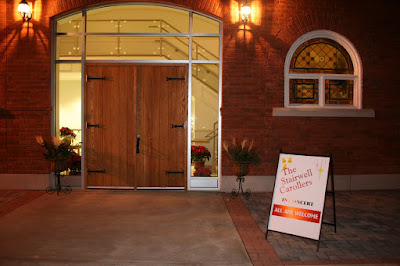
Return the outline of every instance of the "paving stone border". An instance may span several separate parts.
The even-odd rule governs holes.
[[[0,190],[0,217],[1,217],[14,210],[45,194],[45,191],[40,191],[18,190]]]
[[[232,199],[229,194],[223,194],[223,198],[225,202],[232,219],[248,253],[253,265],[283,265],[280,259],[268,241],[266,240],[264,235],[258,226],[243,202],[240,197]]]

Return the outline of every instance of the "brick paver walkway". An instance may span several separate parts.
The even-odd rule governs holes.
[[[316,253],[316,241],[275,232],[269,232],[268,242],[284,264],[322,264],[333,263],[340,264],[347,263],[372,264],[393,263],[400,266],[400,191],[369,191],[365,192],[336,192],[337,233],[334,232],[333,226],[323,225],[322,229],[320,250]],[[260,234],[265,235],[267,226],[272,193],[253,194],[249,200],[240,199],[251,213],[260,230]],[[332,200],[328,195],[324,221],[333,222]],[[229,206],[234,202],[240,206],[237,198],[227,205],[231,212],[232,217],[240,233],[243,222],[235,222],[236,211]],[[240,217],[241,221],[249,218]],[[251,258],[253,253],[248,251]]]
[[[241,238],[252,261],[253,265],[283,265],[280,259],[268,241],[265,240],[265,237],[253,218],[245,205],[240,198],[231,199],[229,194],[225,194],[223,197],[233,220]]]
[[[39,191],[17,190],[0,190],[0,217],[3,216],[19,207],[39,197],[44,194],[45,194],[45,191]]]

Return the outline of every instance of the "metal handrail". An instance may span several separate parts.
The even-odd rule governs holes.
[[[175,27],[169,23],[164,20],[152,20],[148,19],[136,20],[126,19],[108,20],[104,20],[101,19],[97,20],[87,20],[87,22],[91,22],[95,21],[102,22],[111,21],[116,22],[117,26],[117,33],[121,33],[120,28],[121,22],[158,22],[159,25],[155,26],[147,26],[150,27],[160,27],[160,33],[174,33],[167,30],[163,25],[164,24],[170,28],[176,31],[176,33],[182,33]],[[211,52],[206,49],[206,48],[195,41],[191,41],[196,47],[196,59],[198,59],[199,53],[199,49],[204,49],[212,58],[208,57],[204,55],[200,55],[206,60],[218,60],[218,57]],[[159,41],[162,49],[162,43],[167,43],[181,53],[188,57],[189,54],[170,42],[166,40],[161,37]],[[193,76],[199,81],[205,85],[213,90],[213,91],[218,93],[218,88],[215,88],[210,84],[206,82],[199,78],[197,70]],[[218,79],[218,74],[213,71],[210,67],[204,65],[200,66],[205,69],[210,74],[215,78]],[[189,49],[190,46],[179,38],[175,36],[172,36],[179,42],[185,46]],[[117,54],[113,55],[91,55],[94,56],[120,56],[120,49],[117,49]],[[133,54],[129,56],[155,56],[152,54]],[[169,60],[169,58],[162,54],[162,50],[160,48],[160,53],[156,56],[163,56]],[[77,25],[80,20],[73,20]],[[120,45],[120,41],[118,38],[118,48]],[[119,38],[121,36],[116,36]]]
[[[145,21],[152,22],[156,21],[160,22],[160,32],[161,34],[163,30],[164,31],[167,33],[172,33],[161,26],[163,23],[167,25],[176,31],[176,33],[183,33],[176,28],[175,27],[164,20],[149,20],[151,19],[145,20],[132,20],[128,19],[118,20],[114,20],[106,19],[108,20],[103,20],[99,19],[101,20],[87,20],[87,22],[94,21],[103,22],[110,21],[114,21],[118,23],[118,25],[117,29],[118,29],[117,33],[122,33],[120,32],[120,28],[119,26],[121,21],[128,22],[147,22]],[[212,59],[209,58],[204,56],[205,59],[208,60],[218,60],[218,57],[212,53],[210,52],[203,46],[194,41],[191,42],[195,44],[199,47],[205,50],[214,58]],[[178,39],[181,42],[185,45],[189,47],[190,46],[183,42]],[[79,20],[73,20],[71,21],[80,22],[80,20]],[[156,27],[154,26],[148,26],[151,27]]]

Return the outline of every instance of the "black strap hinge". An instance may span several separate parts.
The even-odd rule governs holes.
[[[106,173],[105,169],[101,170],[87,170],[88,175],[90,173],[100,173],[105,174]]]
[[[96,128],[100,128],[101,127],[100,124],[91,124],[88,122],[86,122],[86,128],[88,129],[92,127]]]
[[[92,77],[88,75],[86,75],[86,82],[90,81],[91,80],[104,80],[107,78],[105,77]]]
[[[184,76],[183,78],[167,77],[166,76],[166,81],[169,81],[182,80],[184,81],[185,80]]]
[[[184,125],[178,125],[172,124],[172,128],[184,128]]]
[[[169,174],[184,174],[184,171],[166,171],[167,176]]]

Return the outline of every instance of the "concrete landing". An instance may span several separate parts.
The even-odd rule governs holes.
[[[144,192],[130,191],[99,191],[75,192],[69,194],[45,195],[3,216],[0,220],[0,265],[128,265],[179,265],[183,264],[212,265],[252,265],[249,258],[227,210],[221,195],[216,193],[149,191]]]

